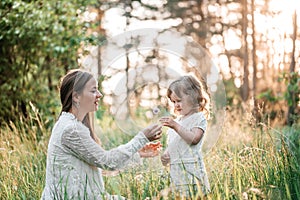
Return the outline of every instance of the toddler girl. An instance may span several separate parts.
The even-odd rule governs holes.
[[[176,120],[171,117],[162,117],[160,121],[163,125],[169,127],[167,132],[168,136],[168,145],[165,151],[161,157],[161,161],[164,166],[170,165],[170,174],[173,191],[178,195],[189,198],[194,197],[203,197],[210,191],[210,187],[201,151],[202,144],[207,125],[207,118],[209,114],[209,96],[207,92],[207,86],[192,76],[183,76],[171,83],[167,91],[167,96],[174,105],[174,111],[177,116]]]

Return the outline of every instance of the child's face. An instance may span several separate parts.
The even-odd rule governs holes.
[[[197,108],[195,107],[193,102],[190,96],[187,95],[183,93],[180,96],[182,97],[178,97],[173,91],[170,96],[170,99],[171,101],[174,105],[175,113],[177,113],[184,116],[197,112]]]

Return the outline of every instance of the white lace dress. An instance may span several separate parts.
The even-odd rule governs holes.
[[[110,150],[105,150],[98,145],[90,136],[89,129],[79,121],[71,113],[63,112],[54,126],[48,146],[46,173],[46,184],[41,199],[45,200],[60,199],[98,199],[114,199],[114,197],[105,192],[101,168],[114,170],[115,169],[121,168],[132,162],[139,162],[140,158],[137,151],[145,145],[149,141],[142,132],[138,133],[132,140],[125,144]]]
[[[210,187],[201,151],[203,140],[203,136],[200,142],[196,145],[192,145],[188,144],[172,129],[168,129],[168,145],[167,150],[170,155],[170,174],[172,186],[174,186],[174,189],[182,195],[190,196],[192,190],[194,194],[198,192],[197,189],[197,184],[201,184],[202,193],[206,194],[210,191]],[[182,126],[186,129],[190,130],[195,127],[201,128],[205,132],[207,125],[207,121],[202,112],[198,112],[186,118],[182,119],[179,117],[175,120]]]

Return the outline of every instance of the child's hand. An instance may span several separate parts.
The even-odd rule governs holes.
[[[161,161],[164,166],[167,166],[170,162],[170,156],[168,152],[166,150],[161,157]]]
[[[150,157],[154,157],[158,155],[159,155],[160,150],[161,150],[162,145],[159,141],[155,143],[151,142],[147,144],[141,149],[139,151],[140,156],[146,158]]]
[[[163,126],[168,126],[166,127],[172,128],[174,129],[177,124],[173,119],[172,117],[166,116],[167,117],[163,117],[158,120],[162,123]]]

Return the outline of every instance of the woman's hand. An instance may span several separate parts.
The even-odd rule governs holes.
[[[161,161],[164,166],[167,166],[170,162],[170,156],[168,152],[169,151],[165,151],[161,157]]]
[[[146,144],[143,148],[138,151],[138,153],[139,153],[141,157],[147,158],[150,157],[154,157],[158,155],[159,155],[160,150],[161,150],[162,145],[159,141],[155,143],[150,142],[152,143],[150,143]]]
[[[151,125],[146,128],[142,131],[146,137],[147,137],[149,141],[157,140],[161,138],[162,134],[162,125],[158,124],[155,124]]]

